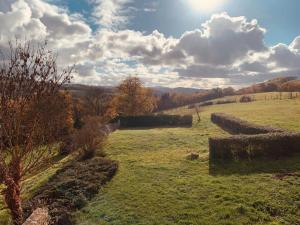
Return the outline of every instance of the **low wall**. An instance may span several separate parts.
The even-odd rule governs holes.
[[[267,126],[261,126],[247,122],[248,121],[239,120],[241,119],[226,114],[220,113],[213,113],[211,116],[211,121],[226,131],[232,134],[249,134],[247,135],[256,134],[262,134],[278,132],[285,132],[285,130],[279,128],[275,128]]]
[[[50,219],[48,214],[48,210],[44,208],[39,208],[35,210],[31,215],[25,222],[23,225],[48,225]]]

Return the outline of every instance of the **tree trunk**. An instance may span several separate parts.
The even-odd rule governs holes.
[[[6,188],[4,191],[5,202],[8,208],[10,209],[12,221],[13,221],[13,225],[22,225],[24,221],[23,218],[23,212],[21,204],[21,167],[20,162],[19,160],[15,160],[13,164],[11,166],[9,170],[10,170],[5,176],[4,181]]]
[[[12,178],[8,178],[6,181],[6,185],[7,187],[5,191],[5,201],[7,205],[8,208],[10,209],[12,221],[13,221],[13,225],[22,225],[23,221],[23,211],[21,205],[20,186],[20,181],[15,182]]]

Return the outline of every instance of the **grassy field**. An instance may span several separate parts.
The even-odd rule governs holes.
[[[171,224],[283,224],[289,225],[300,224],[300,178],[296,176],[290,176],[283,179],[277,179],[275,175],[286,171],[300,173],[300,155],[278,161],[258,161],[250,163],[233,163],[220,166],[210,165],[208,159],[208,137],[216,135],[229,135],[210,122],[209,117],[212,112],[226,112],[259,124],[273,125],[300,132],[300,100],[271,100],[273,97],[266,101],[263,94],[254,96],[258,101],[247,104],[237,104],[217,105],[203,108],[201,115],[202,119],[200,123],[195,122],[192,128],[135,129],[118,131],[110,136],[106,150],[108,157],[118,160],[120,164],[119,171],[113,179],[88,206],[74,215],[75,219],[78,225],[109,224],[121,225],[132,224],[158,225]],[[26,200],[59,169],[70,159],[66,158],[55,158],[50,167],[34,176],[30,176],[24,181],[23,196]],[[165,112],[171,114],[192,114],[196,112],[183,107]],[[197,152],[201,155],[198,161],[186,161],[186,155],[190,152]],[[7,211],[0,210],[0,225],[9,224]],[[0,199],[0,208],[3,204]],[[274,96],[271,92],[270,96]]]
[[[118,131],[110,136],[106,152],[110,158],[118,160],[120,165],[118,173],[113,179],[85,208],[74,215],[77,223],[81,225],[97,225],[101,224],[120,225],[128,225],[137,224],[141,225],[190,224],[217,224],[234,224],[239,225],[246,224],[277,225],[281,224],[292,225],[300,224],[300,155],[276,161],[257,161],[249,163],[230,163],[220,166],[210,165],[208,159],[208,137],[216,135],[228,135],[210,122],[210,113],[215,112],[225,112],[261,124],[272,125],[300,132],[300,100],[274,100],[266,101],[262,100],[246,104],[236,104],[218,105],[204,108],[201,114],[202,120],[199,124],[195,122],[192,128],[135,129]],[[197,152],[201,155],[198,161],[186,161],[186,155],[190,152]],[[195,112],[184,107],[179,109],[166,112],[177,114],[191,114]],[[288,176],[278,180],[277,173],[292,172],[295,176]]]

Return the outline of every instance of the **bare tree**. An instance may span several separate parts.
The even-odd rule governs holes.
[[[85,110],[87,111],[87,115],[100,117],[99,116],[103,117],[105,114],[109,106],[109,104],[112,98],[112,93],[109,92],[109,91],[102,88],[96,87],[91,87],[86,93],[84,100],[85,104]]]
[[[0,63],[0,183],[5,187],[2,193],[6,204],[11,213],[12,220],[14,225],[21,225],[23,222],[23,217],[21,195],[22,182],[25,175],[44,165],[53,154],[53,144],[57,142],[61,133],[59,121],[61,115],[55,106],[58,102],[60,89],[63,85],[70,82],[72,68],[58,72],[56,61],[56,57],[51,52],[46,49],[46,43],[41,45],[34,45],[29,42],[23,43],[17,40],[15,43],[9,42],[9,53],[3,53]]]

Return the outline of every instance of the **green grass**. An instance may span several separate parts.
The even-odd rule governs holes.
[[[275,178],[274,174],[286,171],[300,173],[300,155],[276,161],[257,161],[249,163],[231,163],[221,166],[210,165],[208,159],[208,137],[216,135],[228,135],[211,123],[209,119],[211,112],[226,112],[257,123],[278,126],[292,130],[300,131],[300,100],[279,100],[277,101],[258,101],[247,104],[236,104],[218,105],[204,108],[204,112],[201,113],[202,121],[191,128],[131,129],[118,131],[111,135],[106,150],[109,157],[119,161],[119,171],[113,179],[85,208],[74,215],[78,225],[92,225],[96,224],[125,225],[140,224],[138,225],[193,224],[210,225],[227,224],[245,225],[252,224],[271,225],[280,224],[293,225],[300,224],[300,178],[296,176],[287,177],[281,180]],[[197,152],[201,155],[198,161],[186,161],[186,155],[190,152]],[[187,111],[186,107],[166,112],[177,114],[194,113],[193,109]]]

